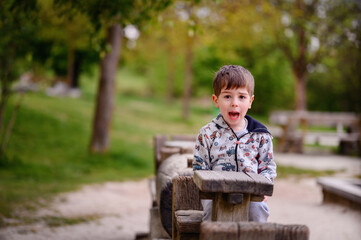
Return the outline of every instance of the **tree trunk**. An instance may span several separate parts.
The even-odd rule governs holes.
[[[80,68],[82,57],[82,56],[81,52],[77,51],[74,51],[72,55],[72,61],[71,66],[69,63],[68,66],[68,81],[70,88],[74,89],[79,88],[79,84]]]
[[[91,141],[89,149],[91,153],[102,153],[107,151],[109,147],[109,133],[113,112],[114,104],[115,82],[115,76],[120,54],[121,40],[121,26],[118,24],[110,26],[107,30],[107,44],[111,47],[111,51],[107,53],[101,62],[101,66],[95,113],[93,123],[93,129]]]
[[[190,111],[191,90],[192,83],[193,79],[193,48],[194,36],[191,36],[187,35],[186,47],[185,66],[185,79],[184,83],[183,104],[183,119],[187,120],[189,119]]]
[[[75,50],[72,44],[68,44],[68,56],[67,73],[67,83],[71,86],[73,81],[74,73],[75,54]]]
[[[305,110],[307,109],[306,100],[306,75],[305,73],[301,74],[295,73],[294,74],[296,80],[296,84],[295,89],[296,90],[295,99],[296,107],[295,105],[296,110]]]
[[[174,98],[174,87],[176,67],[175,60],[175,49],[172,43],[167,43],[169,44],[168,49],[168,60],[166,84],[166,102],[170,104],[171,103],[173,102]]]
[[[293,72],[295,77],[296,83],[296,92],[295,96],[296,110],[307,110],[306,97],[306,87],[307,65],[307,61],[306,57],[307,47],[305,27],[303,23],[303,19],[298,19],[297,33],[298,35],[298,53],[295,60],[293,62]],[[297,0],[295,4],[297,9],[301,12],[304,12],[304,6],[305,8],[303,1]]]

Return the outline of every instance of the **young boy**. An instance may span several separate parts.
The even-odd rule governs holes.
[[[276,165],[273,159],[273,154],[272,137],[266,127],[246,114],[251,107],[254,97],[254,79],[251,73],[246,69],[240,66],[234,65],[225,65],[217,72],[213,82],[213,88],[214,92],[212,99],[216,107],[220,109],[220,114],[208,124],[200,129],[196,142],[193,165],[193,170],[202,170],[255,172],[264,176],[272,182],[276,175]],[[266,222],[269,215],[269,211],[265,201],[261,202],[250,202],[249,221]],[[202,202],[205,214],[203,220],[210,220],[211,216],[212,204],[211,200],[203,200]]]

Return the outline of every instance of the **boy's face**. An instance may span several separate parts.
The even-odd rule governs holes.
[[[251,107],[251,105],[254,99],[254,96],[250,96],[246,87],[241,88],[227,89],[223,88],[220,94],[218,97],[213,94],[212,99],[216,107],[220,109],[221,114],[229,126],[235,131],[241,131],[244,127],[244,123],[243,119],[247,112]]]

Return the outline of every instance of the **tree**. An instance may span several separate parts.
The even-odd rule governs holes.
[[[278,12],[279,20],[276,24],[276,34],[277,44],[284,53],[291,64],[295,80],[296,91],[295,108],[298,110],[306,110],[307,106],[306,91],[307,79],[310,67],[313,67],[321,62],[323,58],[330,56],[337,45],[341,45],[348,41],[346,35],[347,31],[351,31],[352,19],[355,19],[359,11],[353,9],[359,9],[355,1],[340,1],[332,0],[322,1],[316,0],[310,1],[300,0],[290,1],[282,0],[272,1],[273,8]]]
[[[239,58],[245,58],[250,62],[249,56],[243,53],[243,49],[249,49],[253,53],[258,49],[263,49],[263,56],[268,58],[272,54],[276,52],[275,49],[279,49],[283,54],[290,65],[294,79],[295,93],[294,108],[298,110],[303,110],[307,109],[306,88],[310,69],[321,63],[323,59],[333,56],[335,50],[338,45],[342,45],[348,41],[347,34],[354,34],[355,29],[351,26],[359,13],[359,6],[356,1],[319,0],[256,0],[254,1],[223,1],[216,12],[218,19],[214,25],[220,27],[216,30],[223,36],[221,46],[224,53],[230,55],[234,54]]]
[[[139,26],[147,20],[151,18],[154,14],[166,8],[171,2],[171,0],[115,0],[111,1],[85,0],[78,1],[72,0],[56,0],[57,4],[64,5],[69,4],[79,11],[87,15],[96,29],[106,29],[105,34],[106,50],[100,64],[100,76],[97,96],[95,113],[93,121],[93,129],[89,149],[93,153],[99,153],[106,152],[109,146],[109,133],[114,105],[115,77],[116,70],[119,59],[121,46],[121,38],[122,28],[127,24],[131,23]]]
[[[34,33],[37,27],[36,24],[36,0],[20,0],[18,1],[12,0],[0,1],[0,71],[1,90],[0,93],[0,141],[1,145],[0,150],[0,157],[4,153],[13,122],[14,116],[19,105],[19,102],[13,110],[13,115],[4,135],[5,126],[4,121],[5,110],[12,92],[11,87],[12,82],[17,79],[20,74],[20,70],[24,64],[25,56],[29,55],[32,51],[32,43],[34,40]]]
[[[80,69],[85,55],[87,55],[87,60],[94,60],[88,56],[95,52],[95,51],[90,48],[90,41],[89,37],[93,30],[88,18],[83,14],[78,11],[74,11],[69,12],[70,18],[65,17],[63,13],[68,9],[66,6],[61,7],[55,6],[52,1],[42,0],[38,0],[39,29],[38,34],[42,47],[41,52],[46,52],[46,60],[50,59],[52,64],[50,66],[57,76],[55,77],[62,77],[67,80],[67,82],[71,88],[79,88],[79,83],[78,78],[80,73]],[[44,51],[44,45],[49,44],[48,51]],[[37,58],[37,54],[33,57]],[[42,62],[46,62],[44,58]]]

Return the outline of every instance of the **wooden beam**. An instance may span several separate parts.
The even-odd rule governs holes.
[[[258,195],[264,195],[271,196],[273,192],[273,183],[263,176],[258,174],[252,173],[236,172],[214,171],[204,171],[200,170],[194,172],[194,180],[195,184],[199,187],[200,191],[207,192],[212,192],[235,193],[235,192],[242,193],[248,193]]]

